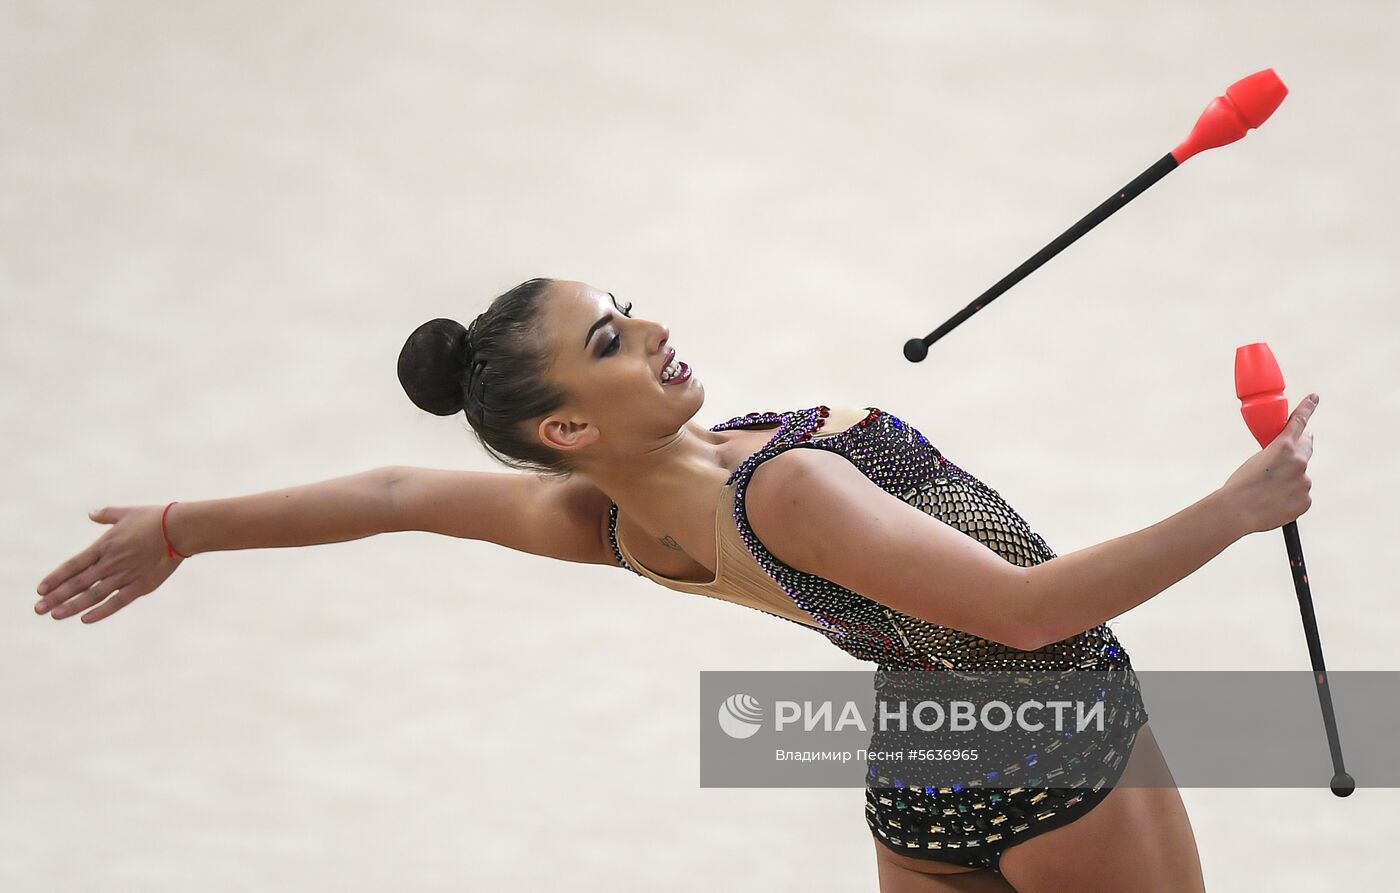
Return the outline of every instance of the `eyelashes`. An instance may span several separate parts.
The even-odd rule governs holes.
[[[621,339],[620,335],[614,335],[601,355],[606,356],[616,353],[620,346]],[[624,306],[617,307],[624,317],[631,318],[631,311],[634,303],[630,301]],[[617,305],[616,297],[609,294],[613,298],[615,306]]]
[[[629,317],[631,316],[630,312],[633,306],[631,301],[628,302],[625,307],[620,306],[614,294],[612,293],[608,293],[614,304],[621,311],[623,315]]]

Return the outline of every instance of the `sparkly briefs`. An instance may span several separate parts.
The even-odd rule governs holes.
[[[999,872],[1000,854],[1008,847],[1080,818],[1105,798],[1121,776],[1141,725],[1148,720],[1131,667],[1124,665],[1107,673],[1070,673],[1069,678],[1117,680],[1097,691],[1105,704],[1103,729],[1022,731],[997,737],[988,748],[988,739],[982,737],[980,758],[960,783],[951,780],[957,768],[919,768],[889,756],[915,748],[953,748],[956,732],[876,729],[872,734],[866,784],[866,819],[875,838],[901,855]],[[876,704],[887,703],[893,713],[899,701],[916,702],[915,686],[889,683],[885,672],[876,673]],[[1016,696],[1003,681],[999,691],[987,698],[1015,702]],[[927,774],[934,770],[938,784],[925,784]],[[997,674],[997,680],[1011,679],[1010,674]]]

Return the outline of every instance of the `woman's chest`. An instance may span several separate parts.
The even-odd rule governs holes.
[[[714,558],[717,548],[713,526],[708,526],[708,532],[699,529],[685,530],[679,528],[666,532],[651,533],[620,512],[617,523],[617,535],[636,561],[655,574],[685,582],[708,583],[714,580],[716,571]],[[703,563],[692,556],[691,552],[709,556]],[[686,545],[681,546],[682,536]]]
[[[616,532],[636,560],[649,570],[659,575],[687,582],[708,583],[714,580],[717,572],[717,527],[727,520],[718,516],[718,512],[731,510],[721,497],[725,485],[721,482],[713,490],[699,497],[697,504],[689,511],[677,513],[677,517],[669,523],[660,523],[648,529],[622,511],[618,512]],[[734,441],[735,452],[739,459],[734,466],[765,446],[773,436],[771,428],[744,431]]]

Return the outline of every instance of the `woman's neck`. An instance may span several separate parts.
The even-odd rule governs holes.
[[[716,432],[689,422],[671,437],[624,460],[618,460],[584,473],[623,510],[650,530],[674,525],[676,517],[692,517],[695,512],[711,510],[719,487],[723,486],[735,468],[773,435],[771,430],[741,429]]]

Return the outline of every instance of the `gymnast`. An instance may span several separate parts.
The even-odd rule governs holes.
[[[1094,669],[1132,674],[1128,654],[1104,622],[1159,594],[1250,533],[1278,528],[1307,512],[1312,438],[1302,436],[1319,398],[1304,399],[1275,440],[1243,463],[1218,489],[1150,527],[1059,557],[993,489],[951,461],[914,426],[881,407],[824,407],[749,413],[707,428],[695,421],[706,396],[699,378],[672,346],[666,325],[631,315],[632,305],[580,281],[530,279],[496,297],[468,326],[438,317],[411,333],[398,357],[398,379],[416,407],[439,416],[464,415],[482,446],[511,472],[472,472],[396,466],[255,495],[152,506],[106,507],[90,516],[108,529],[41,580],[36,613],[96,623],[157,588],[190,556],[208,551],[305,546],[409,530],[491,542],[533,555],[623,568],[673,590],[726,600],[814,630],[847,653],[884,671],[1007,668]],[[950,789],[903,786],[872,761],[864,808],[882,891],[1197,891],[1205,889],[1190,821],[1139,703],[1098,744],[1083,786]]]

